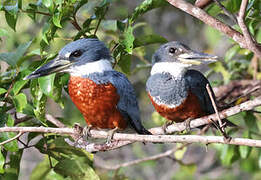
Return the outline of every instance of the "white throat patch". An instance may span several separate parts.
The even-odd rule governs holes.
[[[101,60],[84,64],[76,66],[78,65],[73,66],[73,64],[67,71],[73,76],[85,76],[96,72],[101,73],[105,72],[103,71],[108,71],[112,70],[112,66],[109,60],[103,59],[101,59]]]
[[[169,73],[174,77],[181,77],[185,72],[187,68],[191,66],[192,65],[179,63],[171,62],[159,62],[154,64],[151,70],[151,75],[153,75],[159,73]]]

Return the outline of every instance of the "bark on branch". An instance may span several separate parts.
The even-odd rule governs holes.
[[[110,144],[95,144],[84,141],[84,143],[80,143],[75,147],[83,148],[90,152],[112,150],[120,147],[137,141],[142,142],[154,142],[177,143],[177,142],[184,143],[202,143],[206,144],[211,143],[218,143],[225,144],[242,145],[256,147],[261,147],[261,140],[257,140],[242,138],[232,138],[232,140],[228,142],[221,136],[210,136],[188,135],[159,135],[164,133],[162,127],[156,127],[149,130],[155,135],[141,135],[133,134],[115,133],[113,137],[114,141]],[[72,128],[58,128],[36,127],[0,127],[0,132],[31,132],[65,134],[72,136],[75,139],[80,136],[79,133]],[[236,114],[240,112],[254,109],[256,107],[261,105],[261,95],[253,100],[248,101],[220,112],[219,113],[221,118],[225,118]],[[216,114],[211,115],[207,116],[193,120],[189,123],[191,128],[195,128],[218,120]],[[183,131],[186,129],[186,125],[183,123],[178,123],[167,127],[166,130],[167,133],[171,133]],[[96,130],[91,130],[90,134],[92,138],[107,138],[108,134],[106,131]],[[59,126],[63,126],[63,124],[55,122]],[[58,120],[50,120],[53,122]],[[71,142],[67,140],[67,142]]]
[[[261,47],[257,46],[259,45],[252,46],[248,46],[248,42],[246,42],[250,39],[245,38],[242,34],[229,26],[216,19],[208,14],[203,10],[183,0],[167,0],[170,4],[195,17],[203,22],[208,25],[222,32],[231,38],[239,44],[241,48],[246,48],[252,51],[256,54],[261,58]],[[244,33],[243,28],[242,31]],[[241,12],[243,11],[241,10],[240,10]],[[244,0],[246,1],[248,0]]]

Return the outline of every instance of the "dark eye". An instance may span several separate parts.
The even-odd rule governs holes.
[[[78,50],[77,50],[73,52],[72,51],[71,56],[76,57],[78,57],[82,55],[82,51]]]
[[[179,50],[177,49],[172,47],[170,48],[169,49],[169,53],[174,54]]]

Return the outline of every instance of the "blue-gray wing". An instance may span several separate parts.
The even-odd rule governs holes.
[[[141,122],[140,117],[140,113],[139,108],[134,89],[132,85],[124,74],[121,73],[116,71],[110,71],[109,80],[115,87],[120,97],[117,107],[122,114],[126,118],[128,119],[131,125],[136,131],[137,133],[142,134],[152,134],[144,128]]]
[[[202,110],[207,114],[211,114],[215,112],[206,88],[207,83],[208,84],[210,85],[210,83],[209,82],[204,76],[201,72],[194,70],[188,70],[185,75],[186,82],[192,94],[196,95],[200,103]],[[211,86],[210,87],[212,96],[215,98],[215,96]]]
[[[205,78],[203,74],[198,71],[194,70],[188,70],[185,75],[186,82],[191,92],[198,97],[202,110],[207,114],[205,115],[212,114],[215,112],[215,111],[208,93],[206,87],[207,84],[211,85],[208,80]],[[236,125],[226,119],[221,120],[223,121],[224,123],[225,121],[227,126],[236,127]],[[210,88],[212,96],[216,102],[216,100],[215,95],[211,87]]]

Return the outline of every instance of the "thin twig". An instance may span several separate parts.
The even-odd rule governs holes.
[[[24,132],[20,131],[17,135],[7,140],[0,143],[0,147],[1,146],[10,142],[19,138]]]
[[[65,128],[66,126],[66,125],[62,123],[62,122],[55,118],[51,115],[50,114],[46,114],[45,117],[47,120],[56,126],[60,128]]]
[[[97,32],[99,27],[102,20],[101,17],[98,21],[97,25],[94,32],[94,34],[95,36]]]
[[[219,114],[214,98],[210,88],[210,85],[208,84],[207,83],[206,87],[208,94],[211,100],[212,105],[215,111],[218,121],[221,132],[225,138],[228,138],[227,133],[226,135],[225,129]]]
[[[261,52],[260,48],[257,47],[259,46],[248,46],[246,41],[247,41],[242,34],[229,26],[225,24],[213,17],[208,14],[203,10],[189,3],[184,0],[167,0],[170,4],[176,7],[204,22],[206,24],[222,32],[231,38],[235,41],[243,48],[247,48],[255,53],[260,57],[261,57]],[[244,0],[241,2],[246,1],[248,0]]]
[[[162,153],[161,153],[151,156],[139,159],[127,162],[116,165],[107,165],[106,162],[98,157],[95,158],[95,163],[97,167],[109,170],[117,170],[121,168],[130,166],[138,164],[144,162],[148,161],[155,160],[170,156],[177,151],[182,149],[186,147],[192,143],[186,143],[181,146],[177,148],[173,148]]]
[[[260,59],[261,57],[261,47],[257,45],[257,44],[254,40],[249,32],[249,31],[244,21],[246,9],[248,4],[248,0],[242,0],[238,16],[237,20],[238,22],[238,24],[242,31],[245,41],[246,44],[248,49],[252,50]]]
[[[71,20],[71,24],[79,31],[82,31],[82,29],[78,23],[76,17],[75,16],[71,17],[74,19]]]
[[[216,4],[220,7],[227,16],[231,18],[230,19],[234,21],[234,23],[238,23],[237,22],[236,16],[228,11],[224,5],[223,7],[223,4],[218,0],[214,0]]]

